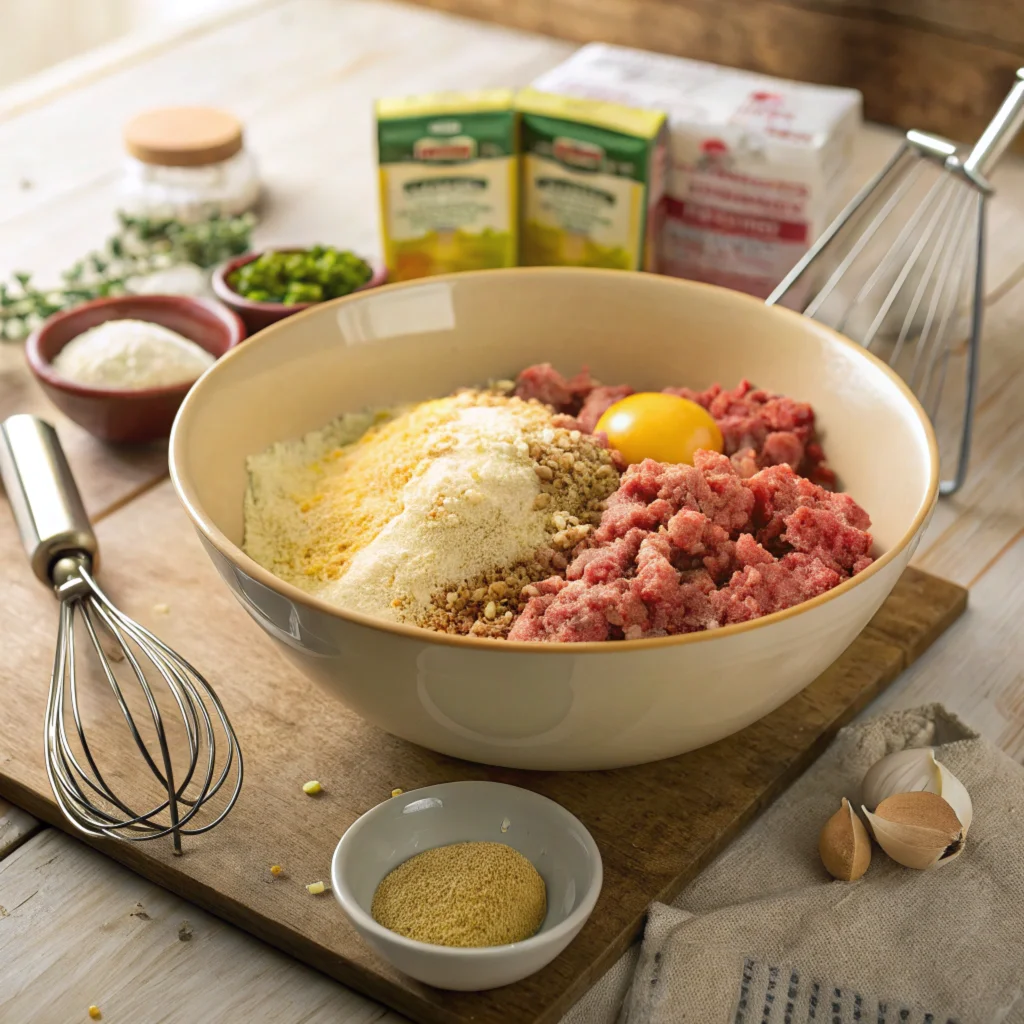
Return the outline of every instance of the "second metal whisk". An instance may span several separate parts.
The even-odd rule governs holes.
[[[984,293],[986,205],[992,191],[987,176],[1024,125],[1024,69],[1017,72],[1016,84],[975,146],[969,151],[944,138],[917,131],[908,132],[901,147],[878,174],[857,195],[768,298],[767,304],[788,304],[850,336],[889,362],[905,379],[935,423],[948,388],[950,365],[962,358],[963,391],[962,417],[954,471],[942,484],[942,494],[952,494],[965,482],[976,398]]]
[[[135,841],[171,836],[175,853],[180,853],[182,837],[206,832],[223,820],[236,801],[242,782],[242,755],[224,707],[206,680],[186,661],[153,634],[118,609],[100,589],[93,574],[99,548],[55,432],[49,424],[29,415],[16,415],[0,424],[0,473],[28,556],[37,577],[52,586],[60,603],[58,639],[45,716],[44,742],[46,770],[55,799],[66,818],[83,834]],[[107,775],[133,775],[138,768],[119,755],[106,771],[100,768],[102,758],[89,741],[79,679],[76,620],[80,621],[92,655],[129,731],[144,766],[155,779],[160,796],[137,796],[143,785],[134,776],[119,795]],[[127,692],[119,676],[138,684],[143,699]],[[185,749],[177,766],[171,749]],[[197,817],[218,796],[216,809]],[[128,788],[136,795],[129,804]]]

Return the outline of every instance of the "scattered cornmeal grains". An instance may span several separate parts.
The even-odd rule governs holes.
[[[307,891],[312,895],[319,895],[324,893],[326,888],[324,881],[318,881],[306,885]]]
[[[282,873],[282,868],[279,864],[274,864],[270,866],[270,873],[275,877],[279,877]]]
[[[321,782],[314,780],[304,782],[302,789],[308,795],[314,795],[319,794],[322,790]]]
[[[495,946],[523,940],[537,933],[547,912],[545,883],[529,860],[506,844],[492,842],[464,842],[430,849],[411,858],[390,872],[377,887],[371,906],[372,916],[379,924],[410,939],[438,945],[457,947],[478,947]]]
[[[404,790],[400,788],[396,788],[391,791],[391,795],[393,798],[402,795],[404,792]]]
[[[102,1019],[102,1014],[98,1006],[94,1005],[90,1005],[88,1009],[88,1013],[90,1018],[94,1020],[98,1020]]]

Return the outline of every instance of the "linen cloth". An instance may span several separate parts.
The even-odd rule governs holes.
[[[563,1024],[809,1024],[816,1021],[831,1024],[1024,1024],[1024,769],[937,704],[888,714],[841,730],[828,750],[786,793],[681,894],[673,906],[652,905],[641,947],[630,950],[563,1019]],[[908,746],[935,746],[937,758],[962,780],[973,798],[974,818],[963,854],[943,867],[921,872],[898,866],[874,845],[870,869],[858,883],[831,881],[817,853],[819,831],[846,795],[859,808],[859,784],[866,770],[881,756]]]

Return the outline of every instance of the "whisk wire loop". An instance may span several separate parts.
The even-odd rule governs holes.
[[[70,583],[57,588],[60,604],[60,623],[45,723],[46,769],[54,794],[64,814],[85,834],[137,841],[172,835],[175,852],[181,851],[181,836],[204,834],[225,818],[239,794],[242,778],[242,755],[223,704],[194,667],[146,629],[117,609],[101,590],[84,562],[77,564]],[[76,619],[80,619],[96,661],[140,755],[166,796],[146,809],[133,808],[119,796],[102,771],[90,745],[79,700],[76,666]],[[169,689],[188,755],[177,785],[165,718],[147,672],[149,666]],[[145,737],[101,638],[101,631],[115,644],[120,656],[142,692],[156,747]],[[225,806],[210,822],[191,824],[200,810],[230,782]],[[226,742],[218,742],[218,727]]]

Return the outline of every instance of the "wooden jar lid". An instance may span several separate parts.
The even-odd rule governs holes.
[[[241,123],[232,115],[216,109],[200,107],[176,107],[151,110],[138,115],[127,124],[124,131],[124,140],[127,151],[142,163],[164,166],[203,166],[224,161],[241,150],[243,143],[243,131]]]

